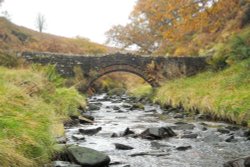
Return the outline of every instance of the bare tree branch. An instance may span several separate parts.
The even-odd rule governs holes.
[[[40,13],[37,15],[36,22],[36,27],[38,28],[39,32],[43,32],[44,28],[45,30],[45,25],[46,21],[45,16]]]

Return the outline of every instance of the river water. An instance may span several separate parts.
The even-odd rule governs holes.
[[[164,111],[159,106],[150,104],[144,104],[145,110],[140,109],[132,110],[127,108],[133,104],[133,100],[127,96],[124,95],[120,97],[118,96],[109,97],[105,94],[92,96],[88,99],[89,103],[97,105],[101,108],[97,110],[88,111],[91,115],[95,117],[95,123],[91,125],[80,125],[76,127],[66,128],[66,135],[68,139],[67,144],[76,144],[82,146],[91,148],[105,153],[110,156],[112,165],[110,166],[119,167],[221,167],[226,161],[248,155],[250,155],[250,141],[246,139],[243,134],[245,129],[230,128],[231,126],[224,123],[201,121],[196,121],[192,118],[188,117],[182,118],[174,118],[173,114],[166,115],[164,120],[158,118]],[[137,134],[139,134],[149,127],[165,127],[167,126],[171,127],[178,136],[157,140],[151,140],[143,139],[140,137],[135,138],[132,136],[111,137],[112,133],[122,134],[126,128],[129,128]],[[89,129],[96,128],[102,126],[102,130],[98,133],[90,136],[85,135],[85,140],[81,141],[82,140],[77,141],[72,138],[72,136],[79,133],[79,129]],[[135,148],[131,150],[116,150],[114,143],[118,143],[127,145]],[[189,138],[181,137],[186,134],[196,134],[198,137]],[[217,128],[230,129],[230,132],[226,131],[219,132]],[[181,146],[187,147],[188,149],[180,151],[177,148]],[[146,154],[150,155],[140,155],[140,153]],[[228,138],[228,142],[224,141]],[[189,128],[191,124],[193,127]],[[138,156],[131,156],[134,154]]]

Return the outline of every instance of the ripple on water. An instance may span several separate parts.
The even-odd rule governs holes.
[[[239,136],[237,130],[234,134],[238,142],[224,142],[226,135],[218,133],[216,128],[228,126],[224,123],[206,122],[205,123],[190,121],[190,119],[178,119],[178,121],[191,123],[195,125],[195,128],[189,132],[181,130],[174,130],[178,135],[172,138],[154,141],[147,140],[139,138],[125,137],[120,137],[110,138],[113,133],[121,134],[128,127],[136,133],[138,134],[150,127],[175,126],[176,120],[172,118],[162,121],[156,116],[162,112],[159,106],[150,104],[145,104],[145,110],[136,110],[130,111],[128,107],[131,104],[128,96],[108,98],[106,94],[93,96],[88,100],[93,103],[100,102],[100,110],[90,112],[95,117],[95,121],[94,125],[82,125],[68,129],[66,129],[66,134],[69,139],[68,144],[77,144],[104,152],[110,156],[113,162],[121,162],[123,165],[128,164],[132,167],[221,167],[223,163],[229,160],[250,154],[250,142]],[[95,135],[91,136],[85,136],[85,141],[74,141],[71,136],[79,133],[79,129],[97,128],[98,127],[102,127],[101,131]],[[198,139],[181,139],[180,135],[184,133],[198,133]],[[133,150],[116,150],[114,143],[118,143],[128,145],[134,148]],[[192,148],[185,151],[180,151],[176,150],[177,146],[190,145]],[[135,156],[129,156],[138,153],[149,153],[153,155]],[[201,124],[208,125],[206,131],[202,131]],[[122,110],[119,112],[113,110],[113,106],[119,107]],[[145,112],[150,110],[155,112]]]

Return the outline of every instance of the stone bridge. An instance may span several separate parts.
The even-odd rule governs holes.
[[[206,58],[202,57],[161,57],[145,56],[130,54],[126,54],[118,53],[99,56],[81,55],[73,55],[53,53],[24,52],[20,55],[28,61],[34,63],[39,63],[43,65],[50,64],[55,64],[57,70],[62,76],[67,77],[74,77],[74,67],[80,67],[85,77],[87,78],[88,82],[87,88],[90,88],[93,83],[99,78],[109,73],[121,71],[126,72],[132,73],[142,78],[147,82],[153,87],[158,87],[161,80],[168,80],[184,76],[188,76],[193,75],[207,67]]]

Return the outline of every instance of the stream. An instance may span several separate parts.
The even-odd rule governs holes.
[[[131,109],[134,103],[134,99],[125,95],[121,96],[107,96],[107,94],[102,94],[93,96],[88,99],[88,103],[99,107],[95,109],[87,110],[87,113],[91,115],[95,118],[94,124],[82,124],[75,127],[70,127],[66,128],[66,136],[68,139],[67,144],[73,144],[94,149],[105,153],[111,158],[111,162],[110,166],[119,167],[222,167],[224,162],[240,157],[250,155],[250,141],[243,134],[248,130],[241,127],[220,122],[212,122],[194,119],[194,116],[186,116],[185,114],[168,111],[162,109],[157,105],[148,103],[144,104],[144,109],[135,108]],[[141,137],[135,134],[140,134],[148,128],[153,128],[155,127],[170,127],[177,135],[173,137],[167,137],[159,140],[147,139]],[[77,140],[72,136],[80,134],[79,129],[92,129],[102,127],[98,133],[90,135],[84,135],[85,140]],[[134,149],[126,150],[115,149],[115,143],[123,144]],[[127,128],[136,133],[127,135],[123,133]]]

